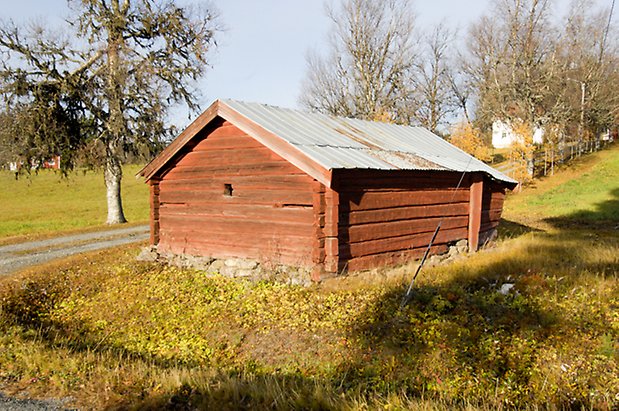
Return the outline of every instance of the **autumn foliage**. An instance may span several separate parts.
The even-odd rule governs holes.
[[[481,137],[479,129],[474,128],[472,124],[468,122],[461,122],[454,127],[449,141],[454,145],[482,161],[489,161],[491,157],[489,148],[484,143]]]
[[[515,179],[522,183],[527,182],[532,178],[533,172],[533,159],[535,147],[533,141],[533,136],[534,130],[529,124],[522,122],[514,122],[512,125],[513,132],[517,137],[510,147],[508,154],[509,161],[513,164],[514,167],[512,172]]]

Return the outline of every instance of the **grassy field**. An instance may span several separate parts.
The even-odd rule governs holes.
[[[425,269],[418,281],[411,303],[402,310],[398,308],[413,266],[375,272],[373,283],[363,276],[326,282],[309,288],[266,282],[233,281],[220,276],[133,261],[138,250],[114,250],[71,258],[0,282],[0,388],[9,393],[73,398],[72,405],[96,409],[355,409],[484,410],[507,409],[584,409],[615,410],[619,405],[619,234],[619,148],[613,148],[584,159],[577,168],[545,180],[508,199],[505,222],[500,239],[492,248],[447,265]],[[499,292],[506,283],[515,285],[508,293]]]
[[[38,174],[20,176],[16,181],[14,173],[7,171],[0,171],[0,216],[0,240],[6,242],[10,236],[19,239],[56,233],[62,231],[82,230],[86,228],[93,228],[104,225],[107,216],[106,195],[102,171],[75,172],[64,178],[50,170],[41,170]],[[134,177],[141,167],[131,165],[125,167],[122,190],[122,197],[126,218],[131,222],[146,222],[149,216],[148,187],[143,181]]]
[[[616,159],[618,155],[619,147],[616,143],[608,149],[579,159],[573,166],[562,170],[556,176],[548,177],[538,180],[523,193],[512,196],[505,206],[504,218],[546,229],[552,226],[558,226],[574,227],[580,225],[591,228],[613,228],[618,225],[619,195],[619,163]]]

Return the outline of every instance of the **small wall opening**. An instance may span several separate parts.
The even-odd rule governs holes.
[[[226,184],[228,183],[224,184],[224,189],[223,193],[225,197],[226,196],[231,197],[233,194],[233,189],[232,184]]]

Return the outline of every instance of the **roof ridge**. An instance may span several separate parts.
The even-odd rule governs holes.
[[[388,170],[392,169],[415,170],[450,170],[456,172],[482,172],[497,180],[512,184],[517,182],[454,146],[441,137],[422,127],[335,116],[315,111],[311,112],[261,103],[245,102],[233,99],[222,99],[215,102],[188,127],[162,154],[161,158],[146,167],[141,174],[148,179],[156,174],[179,150],[213,120],[217,117],[226,119],[244,132],[315,178],[329,185],[332,169],[367,169]]]

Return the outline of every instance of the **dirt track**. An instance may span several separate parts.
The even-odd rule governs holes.
[[[142,241],[149,237],[149,226],[136,226],[132,227],[65,236],[44,240],[0,246],[0,275],[6,275],[21,269],[76,254]]]

